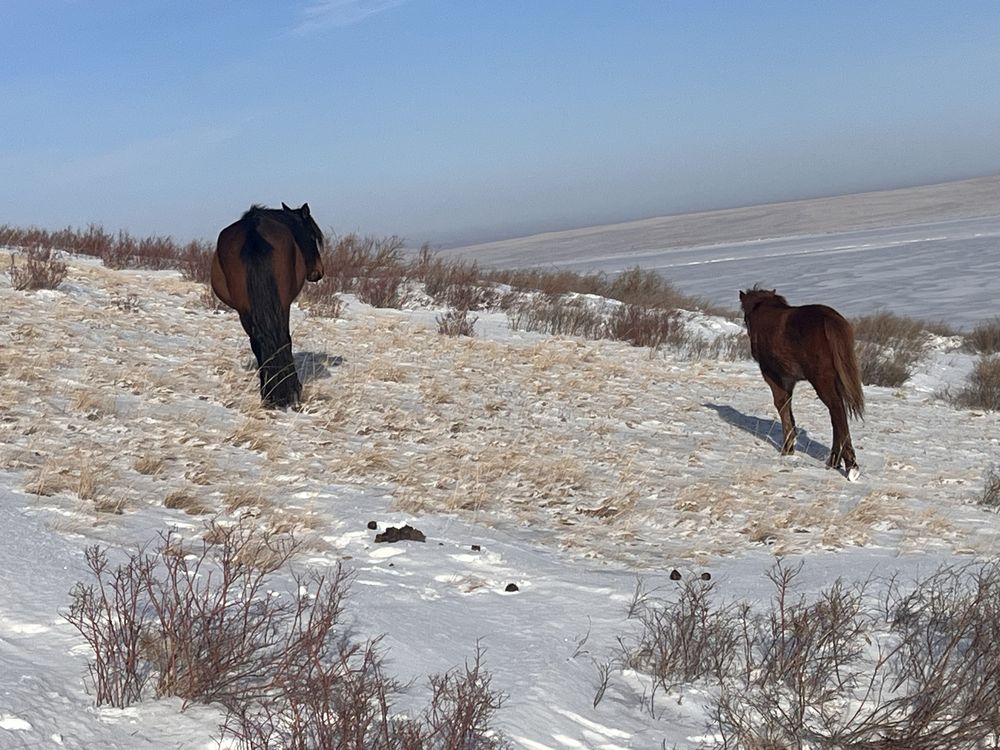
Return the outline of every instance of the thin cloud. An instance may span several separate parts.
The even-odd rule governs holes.
[[[327,29],[343,27],[360,23],[373,16],[404,4],[408,0],[318,0],[306,6],[302,12],[302,17],[298,25],[293,31],[299,34],[312,33]]]

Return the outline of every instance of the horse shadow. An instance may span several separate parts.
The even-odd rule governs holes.
[[[333,377],[330,368],[338,367],[344,363],[344,357],[337,355],[331,355],[321,352],[312,352],[307,351],[293,353],[293,360],[300,380],[304,383]]]
[[[783,429],[780,421],[746,415],[730,406],[706,403],[702,405],[715,410],[723,420],[760,439],[771,445],[780,453],[783,446]],[[817,460],[825,462],[830,454],[830,448],[810,436],[807,430],[797,426],[795,450]]]

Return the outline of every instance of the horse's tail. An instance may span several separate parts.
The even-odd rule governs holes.
[[[837,389],[850,414],[857,418],[863,417],[864,405],[864,397],[860,374],[855,351],[853,333],[849,322],[838,316],[838,318],[827,318],[825,322],[825,333],[833,358],[837,376]]]
[[[258,362],[262,398],[265,403],[280,407],[293,406],[299,402],[301,387],[295,368],[287,316],[282,307],[272,264],[273,248],[257,231],[255,218],[249,218],[245,243],[241,252],[246,268],[246,284],[250,310],[250,319]]]

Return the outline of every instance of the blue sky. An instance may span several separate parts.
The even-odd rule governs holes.
[[[439,245],[704,209],[921,183],[1000,172],[1000,2],[970,2],[625,0],[332,0],[215,2],[211,0],[0,0],[0,223],[53,227],[101,223],[106,229],[210,239],[251,203],[309,202],[322,227],[339,232],[394,234]]]

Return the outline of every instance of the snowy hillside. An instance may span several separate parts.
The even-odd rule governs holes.
[[[247,340],[234,314],[205,307],[203,290],[172,272],[111,271],[91,260],[72,259],[69,277],[58,291],[18,292],[0,275],[0,494],[5,540],[0,546],[0,747],[215,748],[219,712],[165,698],[124,710],[96,709],[84,686],[88,650],[76,630],[63,619],[73,583],[87,579],[83,549],[94,542],[119,549],[149,542],[168,527],[195,538],[209,515],[250,515],[264,527],[293,530],[307,543],[295,566],[323,571],[341,562],[356,573],[346,608],[359,634],[382,639],[390,671],[420,693],[427,675],[462,665],[481,643],[495,686],[509,696],[495,722],[518,749],[699,747],[710,740],[698,695],[662,701],[655,716],[641,706],[641,680],[614,680],[599,707],[593,707],[600,663],[632,627],[625,614],[640,576],[648,587],[670,591],[672,568],[687,578],[709,572],[723,597],[767,597],[766,571],[777,556],[806,560],[802,578],[812,591],[841,574],[853,580],[897,570],[915,578],[946,562],[967,561],[996,553],[1000,518],[976,506],[985,471],[1000,457],[1000,415],[956,409],[935,394],[964,380],[973,360],[943,343],[901,389],[867,388],[866,420],[851,425],[863,475],[855,484],[824,468],[830,440],[830,418],[806,385],[795,394],[800,450],[793,459],[777,455],[780,424],[755,363],[683,358],[618,344],[511,332],[502,313],[481,314],[473,340],[437,334],[434,310],[375,310],[351,298],[342,320],[309,317],[293,308],[293,342],[306,390],[301,413],[261,410]],[[375,544],[370,520],[383,527],[409,523],[426,533],[426,543]],[[718,331],[739,330],[736,322],[717,320]]]

